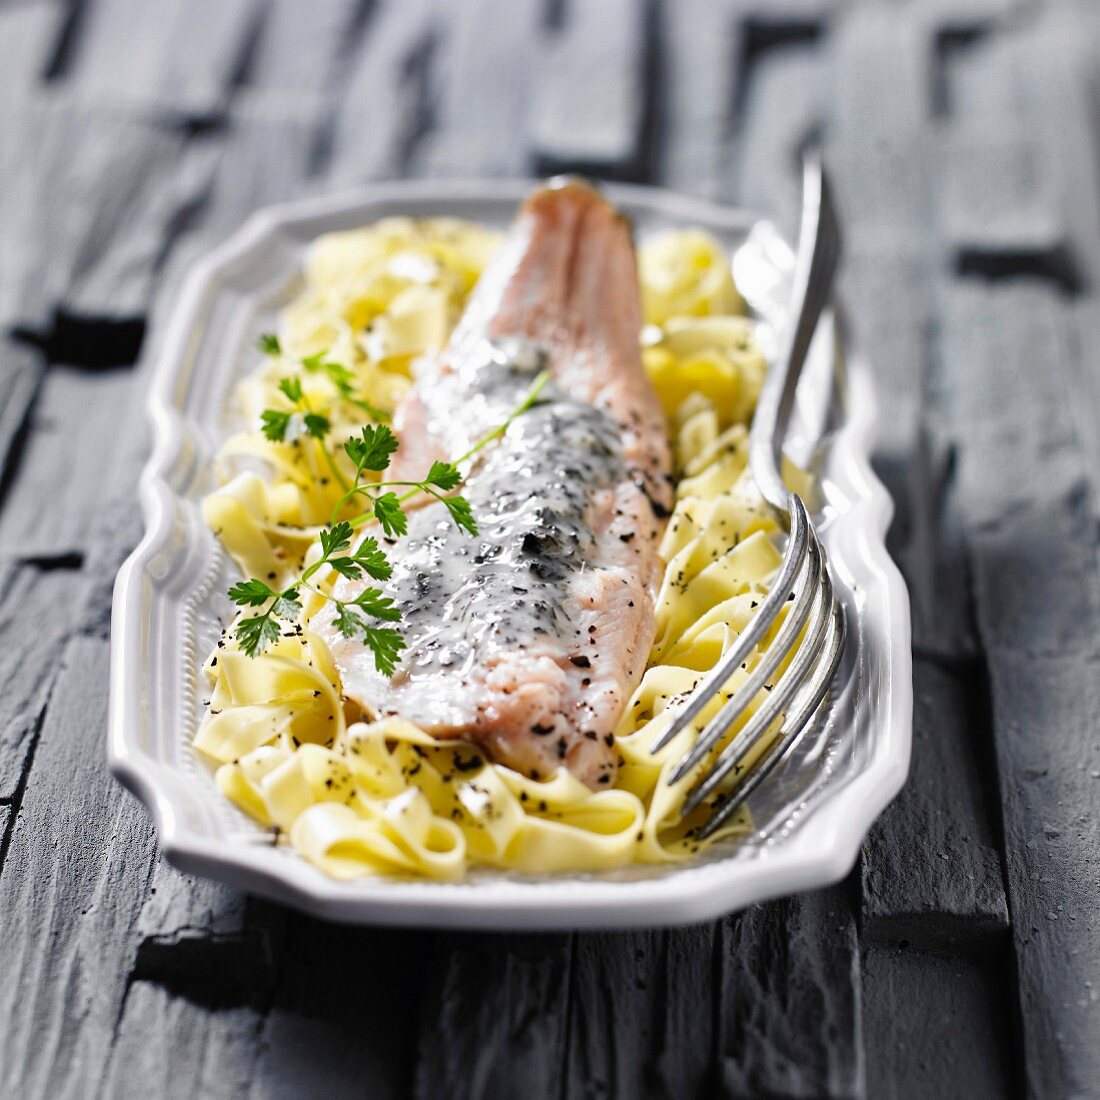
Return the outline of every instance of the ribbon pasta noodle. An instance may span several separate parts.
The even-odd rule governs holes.
[[[475,864],[526,872],[593,870],[689,858],[702,846],[694,837],[710,806],[681,821],[678,815],[690,782],[667,783],[669,770],[724,699],[714,699],[694,724],[655,756],[648,751],[673,710],[723,654],[752,616],[778,566],[777,526],[747,473],[748,426],[766,368],[721,247],[701,230],[664,233],[639,249],[639,264],[646,321],[642,357],[670,422],[678,477],[674,509],[660,551],[666,567],[656,607],[657,633],[649,663],[615,733],[620,768],[614,788],[593,792],[562,767],[548,780],[534,780],[490,761],[471,744],[436,739],[402,718],[366,722],[342,696],[338,668],[308,622],[324,600],[304,590],[302,624],[257,657],[247,657],[226,632],[204,667],[212,692],[194,746],[217,766],[215,781],[224,796],[327,873],[343,880],[376,873],[455,879]],[[322,237],[309,253],[303,294],[283,312],[277,356],[238,387],[241,420],[251,426],[278,400],[278,379],[297,374],[309,407],[325,407],[336,433],[356,431],[370,411],[391,411],[408,389],[410,362],[440,349],[498,239],[477,225],[454,220],[389,218],[365,229]],[[221,487],[204,501],[205,518],[244,573],[285,584],[316,557],[316,536],[342,495],[341,472],[305,434],[275,443],[251,427],[229,439],[218,460]],[[747,678],[771,634],[725,688],[731,693]],[[717,836],[747,828],[742,811]],[[335,582],[325,566],[312,579],[320,588]]]

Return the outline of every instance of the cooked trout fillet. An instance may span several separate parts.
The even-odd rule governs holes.
[[[654,603],[662,568],[656,552],[671,502],[670,460],[663,413],[643,369],[638,344],[641,319],[635,257],[627,223],[605,199],[582,183],[543,188],[528,198],[497,255],[485,271],[444,354],[421,371],[413,391],[394,418],[400,445],[391,476],[422,478],[433,459],[453,460],[503,421],[523,399],[541,368],[553,375],[536,404],[476,457],[463,489],[480,529],[475,538],[458,530],[438,501],[410,513],[408,534],[392,544],[393,577],[383,586],[402,612],[407,649],[392,679],[377,673],[370,650],[336,631],[331,604],[314,619],[314,626],[332,649],[347,695],[373,716],[401,715],[437,736],[480,744],[492,758],[534,777],[546,777],[562,764],[593,789],[612,783],[617,766],[612,733],[645,667],[654,632]],[[365,582],[340,580],[336,596],[353,599]]]

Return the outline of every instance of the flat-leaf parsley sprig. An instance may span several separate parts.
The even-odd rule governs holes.
[[[256,609],[256,614],[238,620],[233,634],[244,653],[255,657],[280,637],[284,624],[296,628],[302,611],[300,592],[303,587],[335,605],[335,624],[344,637],[360,637],[372,652],[377,671],[391,677],[406,643],[398,628],[382,624],[400,622],[400,609],[378,588],[366,587],[350,600],[342,600],[310,582],[324,565],[342,576],[355,581],[365,576],[383,582],[392,575],[392,566],[375,538],[367,535],[352,549],[356,528],[374,518],[388,538],[406,534],[409,525],[403,504],[423,491],[443,504],[457,527],[473,536],[479,531],[467,499],[452,493],[464,482],[459,466],[505,432],[513,421],[533,406],[550,377],[545,370],[537,377],[520,405],[500,424],[453,462],[434,461],[423,480],[363,482],[365,474],[386,471],[400,443],[390,428],[384,424],[367,425],[345,443],[344,450],[354,467],[355,477],[337,504],[329,525],[319,532],[321,556],[302,571],[300,577],[279,591],[256,577],[241,581],[229,588],[229,596],[240,608]],[[288,378],[281,381],[280,390],[294,406],[294,411],[268,410],[264,413],[264,431],[268,438],[285,439],[297,414],[306,433],[323,442],[330,429],[329,420],[307,407],[298,379]],[[347,503],[361,496],[370,506],[351,520],[337,518]],[[407,489],[399,496],[393,488]]]
[[[257,656],[280,637],[283,624],[295,626],[302,611],[300,589],[307,588],[335,605],[337,626],[346,637],[360,636],[372,651],[379,671],[391,676],[405,643],[398,630],[367,621],[397,622],[401,615],[391,599],[374,587],[364,588],[352,601],[341,600],[310,583],[320,569],[327,565],[344,577],[355,580],[365,575],[382,582],[391,576],[392,567],[375,539],[367,535],[352,552],[353,529],[344,521],[320,531],[321,557],[306,568],[298,579],[280,591],[255,577],[239,582],[229,589],[229,598],[242,608],[265,608],[261,613],[239,620],[234,631],[238,644],[248,656]]]

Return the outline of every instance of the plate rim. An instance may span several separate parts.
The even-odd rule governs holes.
[[[845,325],[844,350],[849,413],[837,436],[846,464],[866,492],[855,506],[863,512],[863,554],[885,582],[887,614],[888,713],[875,721],[874,745],[861,770],[812,808],[814,844],[786,839],[744,861],[732,857],[696,866],[676,864],[674,874],[629,881],[579,879],[566,875],[535,880],[497,879],[508,897],[485,898],[470,884],[371,878],[341,883],[283,850],[264,844],[232,847],[189,829],[161,772],[169,766],[149,755],[136,741],[131,709],[139,704],[141,616],[154,614],[154,597],[142,586],[143,572],[172,525],[174,495],[167,478],[182,456],[183,418],[171,401],[189,341],[207,298],[218,294],[218,275],[285,230],[389,202],[521,201],[538,179],[388,180],[265,207],[252,214],[233,235],[190,265],[154,355],[145,404],[153,444],[137,485],[145,533],[119,570],[113,592],[107,750],[109,769],[146,807],[155,823],[161,853],[180,870],[213,878],[329,919],[352,923],[488,929],[570,929],[674,925],[710,919],[759,901],[838,882],[853,866],[869,827],[905,783],[911,754],[913,691],[908,590],[884,543],[895,505],[870,463],[877,411],[869,365]],[[636,184],[600,183],[611,201],[637,205],[674,219],[744,230],[763,220],[748,211],[666,189]]]

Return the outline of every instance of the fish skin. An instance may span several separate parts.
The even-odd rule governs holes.
[[[555,603],[554,628],[509,635],[507,606],[470,624],[453,666],[438,665],[440,636],[410,615],[409,648],[392,680],[379,675],[364,644],[338,634],[330,604],[315,616],[312,626],[330,646],[342,676],[345,694],[373,715],[399,714],[439,737],[467,740],[481,746],[493,759],[534,777],[546,778],[561,764],[594,790],[609,787],[618,768],[612,733],[645,667],[655,630],[654,606],[663,568],[657,550],[672,499],[667,429],[661,408],[642,366],[638,342],[642,322],[635,256],[628,222],[597,191],[581,183],[538,189],[526,202],[474,292],[446,350],[418,381],[394,418],[401,444],[388,477],[417,479],[435,459],[452,459],[503,418],[488,391],[463,380],[489,378],[480,365],[487,340],[543,348],[553,379],[544,403],[513,423],[504,439],[487,447],[470,471],[462,493],[485,508],[477,519],[484,532],[509,531],[510,516],[497,517],[485,490],[497,467],[522,457],[525,436],[548,431],[545,417],[557,418],[552,438],[568,445],[571,427],[600,410],[596,434],[610,426],[614,436],[613,476],[584,478],[583,561],[561,582],[533,590]],[[443,559],[436,583],[439,618],[457,619],[503,587],[506,572],[539,565],[510,546],[504,565],[469,566],[484,571],[487,588],[471,597]],[[443,505],[434,501],[410,514],[410,533],[391,548],[400,593],[402,568],[444,537],[457,546]],[[539,508],[541,482],[515,504],[525,524]],[[365,582],[341,579],[334,590],[339,599],[352,599]],[[566,449],[559,457],[565,468],[586,466]],[[551,552],[546,564],[552,573],[562,562]],[[545,500],[557,500],[548,480]],[[469,543],[484,557],[485,544]]]

